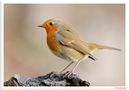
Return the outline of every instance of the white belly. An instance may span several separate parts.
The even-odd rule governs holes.
[[[67,60],[71,60],[75,62],[79,60],[84,58],[85,56],[86,58],[86,55],[84,55],[73,49],[68,47],[62,46],[61,47],[60,52],[54,52],[52,51],[55,55],[63,59]],[[88,57],[89,56],[87,56],[87,57]]]

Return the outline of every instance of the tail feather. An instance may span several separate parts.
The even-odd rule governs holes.
[[[121,49],[116,48],[104,45],[102,45],[96,44],[97,48],[100,49],[109,49],[114,50],[121,51]]]
[[[90,43],[90,46],[93,46],[99,49],[109,49],[114,50],[121,51],[121,49],[116,48],[105,45],[102,45],[94,43]]]

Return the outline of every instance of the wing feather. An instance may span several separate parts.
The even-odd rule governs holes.
[[[55,36],[57,41],[63,45],[68,47],[71,48],[72,48],[80,52],[80,53],[87,54],[94,59],[96,59],[90,52],[92,51],[88,48],[88,44],[87,46],[85,42],[85,44],[80,40],[79,39],[78,33],[75,32],[70,29],[67,30],[67,28],[64,28],[62,31],[61,29],[55,32]]]

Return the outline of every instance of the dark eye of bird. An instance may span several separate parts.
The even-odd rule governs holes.
[[[53,23],[52,22],[49,23],[52,27]]]

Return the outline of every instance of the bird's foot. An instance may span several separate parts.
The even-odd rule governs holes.
[[[68,71],[64,73],[63,77],[67,77],[70,78],[73,73],[72,71]]]

